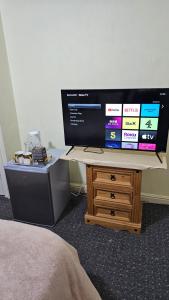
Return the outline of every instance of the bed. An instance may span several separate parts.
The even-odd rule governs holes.
[[[49,230],[31,225],[26,224],[13,221],[4,220],[0,220],[0,299],[3,300],[85,300],[99,300],[101,299],[99,295],[80,263],[77,252],[74,248],[57,235]]]

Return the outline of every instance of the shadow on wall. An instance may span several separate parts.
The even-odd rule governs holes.
[[[169,198],[169,135],[168,137],[167,156],[167,163],[168,169],[166,170],[158,169],[152,170],[148,170],[143,172],[142,185],[142,193],[146,193],[155,195],[159,195],[166,196]]]
[[[48,149],[56,149],[56,146],[54,145],[53,144],[50,140],[48,143]]]
[[[77,162],[71,161],[69,161],[70,178],[70,182],[72,183],[79,184],[86,184],[86,166],[83,164]]]

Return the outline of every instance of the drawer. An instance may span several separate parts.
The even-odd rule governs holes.
[[[108,218],[114,220],[112,219],[121,221],[130,222],[131,220],[131,211],[126,211],[115,209],[111,209],[99,207],[95,207],[95,216],[98,217]]]
[[[124,171],[124,170],[120,172],[113,169],[101,169],[93,168],[93,182],[96,183],[116,185],[131,187],[133,186],[133,173],[131,172]]]
[[[94,194],[94,202],[97,206],[97,203],[101,202],[106,204],[107,202],[110,206],[111,202],[113,204],[119,204],[123,206],[132,207],[132,193],[123,193],[115,191],[103,190],[99,189],[95,189]]]

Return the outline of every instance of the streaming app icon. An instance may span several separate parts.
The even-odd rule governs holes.
[[[105,110],[106,116],[121,116],[122,114],[122,104],[106,104],[106,112]]]
[[[140,114],[140,104],[124,104],[123,107],[123,116],[139,116]]]
[[[120,149],[121,147],[121,142],[116,142],[106,141],[105,144],[106,149],[107,148]]]
[[[123,120],[123,124],[122,128],[125,129],[139,129],[139,118],[134,118],[124,117]]]
[[[138,142],[138,131],[134,130],[122,130],[122,141]]]
[[[110,129],[121,129],[122,118],[120,117],[113,117],[109,118],[111,117],[106,117],[106,121],[105,128]]]
[[[139,150],[143,150],[154,151],[156,150],[156,144],[143,143],[139,143]]]
[[[144,143],[154,143],[156,142],[157,132],[158,131],[140,131],[139,134],[139,142]]]
[[[113,129],[109,130],[111,129],[106,129],[106,135],[105,140],[108,141],[121,141],[121,130],[111,130]]]
[[[125,149],[133,149],[133,150],[138,148],[138,143],[126,142],[122,142],[122,148]]]
[[[141,116],[144,117],[157,117],[159,116],[160,104],[142,104],[141,111]]]
[[[140,129],[143,130],[157,130],[158,124],[158,118],[141,118]]]

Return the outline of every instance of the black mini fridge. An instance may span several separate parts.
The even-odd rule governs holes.
[[[68,202],[70,197],[69,184],[69,173],[68,162],[60,159],[60,155],[64,152],[60,150],[54,150],[52,153],[52,159],[47,165],[37,166],[29,166],[17,165],[12,162],[8,162],[4,167],[7,179],[14,219],[20,221],[36,224],[43,225],[53,226],[59,218],[64,209]]]

